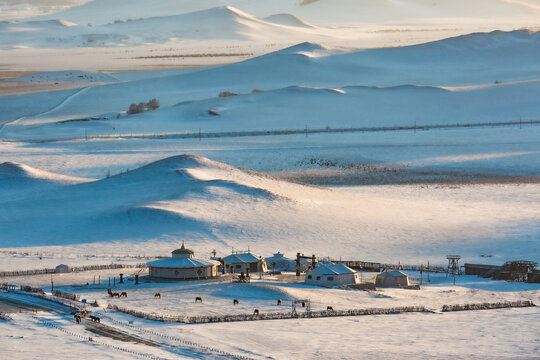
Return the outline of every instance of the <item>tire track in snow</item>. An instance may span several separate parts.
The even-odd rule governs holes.
[[[59,109],[65,105],[69,102],[75,97],[87,91],[91,86],[87,86],[89,87],[84,87],[79,89],[73,93],[69,95],[63,99],[59,103],[55,105],[50,109],[40,113],[30,114],[25,115],[18,118],[17,119],[0,124],[0,135],[6,125],[16,124],[28,117],[34,117],[43,116],[48,114]]]

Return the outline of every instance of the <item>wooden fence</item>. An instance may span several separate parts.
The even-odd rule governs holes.
[[[87,271],[104,270],[111,269],[134,268],[145,268],[147,267],[146,263],[140,263],[138,264],[116,264],[96,265],[92,265],[75,267],[71,267],[70,272],[80,272]],[[9,271],[0,272],[0,277],[30,276],[33,275],[54,274],[57,273],[55,268],[50,268],[48,269],[33,269],[29,270]]]

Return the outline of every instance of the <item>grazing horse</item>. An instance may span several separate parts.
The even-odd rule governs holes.
[[[161,294],[159,293],[155,293],[154,298],[155,299],[161,299]]]
[[[90,315],[89,317],[92,321],[100,323],[100,319],[99,317]]]
[[[259,316],[259,309],[255,309],[253,315],[254,316]]]
[[[238,305],[239,304],[239,300],[238,299],[234,299],[233,302],[234,305]]]
[[[79,315],[75,315],[74,318],[77,324],[80,324],[81,320],[81,317]]]
[[[120,297],[120,294],[116,292],[114,292],[113,294],[112,292],[112,297],[115,298],[115,297],[118,298]]]
[[[277,301],[277,305],[282,305],[282,299],[278,299]]]
[[[203,302],[202,297],[196,297],[195,300],[196,304],[198,302],[202,303]]]
[[[118,296],[121,297],[126,297],[127,299],[127,292],[123,292]]]
[[[332,306],[327,306],[327,311],[330,312],[334,312],[334,310]]]

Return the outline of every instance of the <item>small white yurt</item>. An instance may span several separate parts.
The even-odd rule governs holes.
[[[342,264],[334,264],[330,262],[319,262],[315,268],[306,272],[305,283],[319,286],[330,287],[347,285],[359,283],[358,273],[354,270]]]
[[[172,252],[172,257],[148,262],[149,272],[149,277],[173,280],[180,280],[203,279],[211,278],[217,276],[217,267],[220,263],[216,261],[195,258],[192,250],[185,248],[184,243],[183,242],[181,248],[177,249]]]
[[[377,275],[375,285],[377,287],[390,287],[399,288],[406,287],[410,285],[408,275],[398,270],[391,270],[389,271],[385,271]]]
[[[272,257],[265,258],[266,263],[269,270],[278,271],[288,272],[292,272],[296,271],[296,259],[293,259],[285,257],[284,254],[278,251],[277,253],[274,253]],[[311,261],[307,259],[302,258],[300,261],[300,269],[302,273],[307,270],[311,263]]]

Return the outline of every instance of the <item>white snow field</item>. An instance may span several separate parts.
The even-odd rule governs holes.
[[[0,359],[78,358],[143,359],[332,359],[375,358],[535,359],[540,352],[540,314],[537,307],[441,313],[442,305],[525,300],[540,304],[539,284],[496,281],[469,276],[453,278],[434,274],[421,290],[387,289],[367,292],[341,288],[323,289],[266,276],[243,285],[225,280],[157,283],[148,281],[145,270],[131,266],[159,256],[167,256],[184,241],[199,257],[224,256],[234,249],[248,249],[265,258],[279,250],[291,258],[297,252],[328,258],[388,263],[445,265],[447,254],[461,254],[461,262],[500,265],[509,260],[540,261],[540,31],[540,3],[535,0],[173,0],[0,0],[0,272],[55,268],[59,263],[73,266],[123,264],[130,267],[69,273],[2,277],[0,282],[38,287],[69,292],[100,305],[92,310],[103,318],[101,326],[86,320],[79,326],[67,309],[42,299],[0,290],[0,312],[18,310],[9,321],[0,319]],[[199,324],[182,324],[143,320],[107,308],[107,304],[164,316],[227,315],[289,311],[293,299],[310,298],[314,310],[384,308],[421,305],[435,312],[370,316]],[[127,291],[128,297],[114,300],[107,295],[109,277],[128,276],[126,284],[112,283],[116,291]],[[127,115],[130,104],[146,103],[157,98],[160,108]],[[138,286],[130,279],[136,273],[143,276]],[[30,314],[28,304],[45,309]],[[413,282],[418,282],[419,273],[410,272]]]

